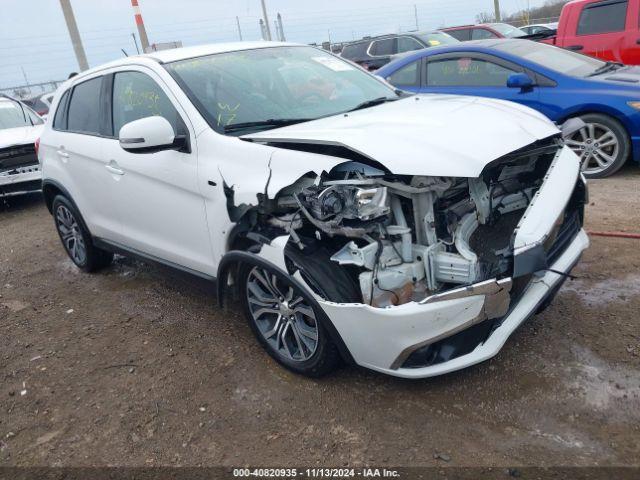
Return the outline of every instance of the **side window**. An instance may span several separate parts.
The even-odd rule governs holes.
[[[398,53],[401,53],[409,51],[418,50],[425,47],[415,39],[411,37],[402,36],[398,38],[398,45],[397,49]]]
[[[421,61],[417,60],[403,67],[388,77],[387,80],[393,85],[398,87],[409,86],[419,86],[420,82],[420,65]]]
[[[161,116],[168,120],[177,135],[181,129],[177,128],[180,124],[178,112],[158,84],[146,74],[139,72],[123,72],[115,74],[113,89],[113,132],[116,137],[122,126],[132,121],[152,116]]]
[[[584,8],[580,15],[577,28],[577,35],[585,35],[605,33],[624,31],[628,4],[628,0],[609,0],[590,4]]]
[[[478,28],[476,28],[472,30],[471,37],[472,40],[476,40],[487,39],[496,38],[496,35],[492,32],[486,29]]]
[[[66,108],[69,95],[68,89],[63,95],[57,107],[54,118],[53,124],[53,128],[57,130],[66,130]]]
[[[100,102],[100,97],[102,82],[102,76],[77,84],[73,89],[71,96],[68,112],[67,128],[69,131],[99,135],[101,130],[100,125],[101,114],[102,110]]]
[[[342,57],[350,60],[359,59],[366,57],[366,53],[369,43],[367,42],[360,42],[360,43],[345,45],[340,55]]]
[[[460,29],[458,30],[454,30],[446,31],[446,34],[447,33],[455,38],[460,41],[466,41],[470,40],[471,30],[472,29]]]
[[[429,62],[427,70],[427,84],[430,86],[470,86],[475,87],[486,86],[505,87],[509,76],[517,72],[502,66],[484,60],[468,58],[455,58]]]
[[[377,56],[381,56],[390,55],[394,54],[394,44],[396,40],[395,38],[387,38],[389,39],[378,40],[373,42],[370,51],[372,55]]]

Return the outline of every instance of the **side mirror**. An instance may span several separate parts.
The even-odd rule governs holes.
[[[130,122],[122,126],[119,132],[119,141],[121,148],[132,153],[148,153],[161,150],[174,148],[176,139],[173,128],[165,118],[158,116],[151,116]]]
[[[516,73],[509,76],[507,80],[507,88],[519,88],[522,90],[526,90],[532,88],[534,85],[534,81],[525,73]]]

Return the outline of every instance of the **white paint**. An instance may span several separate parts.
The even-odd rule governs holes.
[[[64,83],[54,101],[53,113],[62,93],[75,83],[105,74],[133,70],[146,74],[159,85],[184,120],[191,140],[192,153],[169,150],[148,154],[124,152],[117,139],[54,131],[48,121],[42,134],[40,151],[44,178],[63,184],[75,201],[92,234],[165,261],[215,276],[219,262],[228,249],[228,236],[235,224],[229,217],[223,184],[233,188],[233,205],[257,205],[257,194],[272,196],[308,172],[323,173],[346,159],[272,147],[214,133],[167,71],[154,58],[170,61],[231,50],[277,47],[278,42],[240,44],[197,47],[163,51],[144,56],[126,58],[84,73]],[[251,135],[253,139],[342,144],[380,162],[393,173],[432,176],[476,177],[489,162],[558,132],[555,126],[535,111],[507,102],[462,96],[431,95],[405,99],[375,107]],[[420,378],[451,372],[494,356],[515,329],[562,276],[547,271],[540,282],[531,284],[517,305],[489,340],[471,353],[442,364],[426,368],[390,370],[390,365],[406,347],[452,332],[479,313],[485,298],[481,295],[426,304],[411,303],[382,310],[361,304],[342,305],[319,301],[359,365],[401,377]],[[566,184],[575,184],[574,158],[564,151],[568,165],[558,165],[548,180],[550,186],[543,187],[544,196],[529,213],[531,220],[522,226],[523,242],[541,238],[556,218],[545,218],[568,197]],[[566,272],[589,243],[582,231],[552,268]],[[261,250],[262,257],[284,270],[283,252],[288,237],[279,237]]]

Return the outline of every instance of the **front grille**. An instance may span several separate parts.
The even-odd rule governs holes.
[[[19,167],[26,167],[36,165],[38,165],[38,160],[34,144],[26,144],[28,145],[23,145],[8,147],[0,149],[0,172],[9,171],[13,170]]]

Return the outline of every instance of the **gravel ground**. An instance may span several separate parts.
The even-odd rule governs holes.
[[[551,307],[522,326],[494,359],[460,372],[421,381],[405,381],[349,366],[322,380],[305,379],[283,370],[262,351],[237,311],[217,309],[211,284],[166,269],[119,257],[111,268],[94,276],[79,273],[64,254],[51,218],[38,195],[11,199],[0,211],[0,466],[75,466],[226,465],[418,466],[635,465],[640,464],[640,241],[592,237],[592,245],[575,271],[579,278],[566,284]],[[630,166],[612,179],[591,182],[591,202],[586,213],[588,229],[640,231],[640,171]]]

